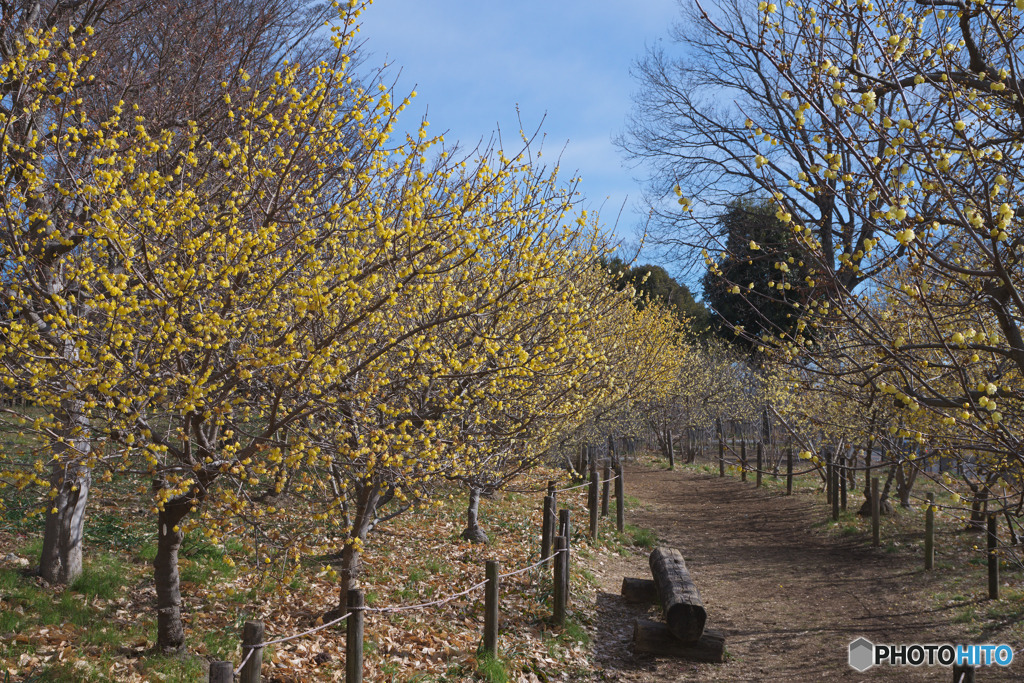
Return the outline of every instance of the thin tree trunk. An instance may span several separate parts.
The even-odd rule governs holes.
[[[372,482],[368,484],[357,484],[353,527],[350,536],[343,549],[341,566],[339,574],[339,602],[337,608],[329,612],[328,615],[341,616],[347,612],[349,590],[358,586],[362,566],[361,557],[361,548],[374,519],[380,492],[378,485]]]
[[[158,514],[158,548],[154,563],[154,578],[157,597],[157,648],[165,653],[179,651],[184,645],[185,637],[181,614],[181,599],[178,563],[178,553],[185,535],[178,525],[191,508],[191,501],[179,500],[166,502],[163,508]]]
[[[63,569],[61,546],[61,532],[68,505],[69,486],[65,484],[64,465],[55,460],[51,467],[50,483],[51,491],[57,492],[52,498],[47,514],[39,570],[39,574],[43,579],[52,584],[62,583]]]
[[[70,584],[81,575],[83,562],[83,544],[86,509],[91,482],[91,469],[82,462],[89,454],[91,445],[87,438],[89,430],[88,420],[80,410],[80,401],[72,401],[66,407],[64,443],[60,444],[51,468],[50,481],[51,490],[56,491],[47,514],[39,571],[40,576],[52,584]]]
[[[869,439],[865,451],[865,464],[864,487],[864,494],[865,500],[870,501],[871,495],[871,480],[873,471],[872,469],[872,459],[873,439]]]
[[[971,516],[969,520],[967,530],[972,531],[981,531],[985,529],[986,523],[986,516],[984,512],[989,494],[989,489],[987,484],[980,486],[968,480],[968,484],[972,491],[973,495],[971,503]]]
[[[469,486],[469,502],[467,510],[467,528],[462,532],[461,537],[473,543],[489,544],[489,538],[479,525],[479,504],[481,491],[478,487]]]

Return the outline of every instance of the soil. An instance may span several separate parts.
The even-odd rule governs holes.
[[[650,577],[646,554],[618,557],[598,567],[597,623],[594,650],[607,680],[638,682],[690,680],[723,681],[952,681],[950,667],[877,666],[860,674],[848,665],[848,643],[862,636],[875,643],[974,643],[961,625],[950,623],[953,609],[939,605],[933,595],[941,589],[937,572],[924,572],[915,558],[871,548],[862,538],[830,536],[814,526],[828,515],[818,496],[772,493],[751,483],[689,471],[653,470],[634,465],[625,472],[627,495],[640,500],[640,506],[627,511],[627,522],[656,531],[659,544],[681,550],[708,612],[707,627],[725,631],[727,656],[724,664],[704,664],[632,654],[631,646],[633,622],[638,615],[661,620],[660,607],[633,606],[618,597],[623,576]],[[1020,680],[1021,664],[1017,661],[1008,669],[986,666],[977,672],[978,681]]]

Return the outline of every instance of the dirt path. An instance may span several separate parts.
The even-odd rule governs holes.
[[[681,549],[708,611],[708,626],[727,632],[728,662],[715,666],[632,655],[630,644],[633,618],[644,613],[660,620],[660,611],[626,604],[618,595],[623,576],[650,577],[645,555],[612,560],[599,568],[598,621],[595,650],[609,680],[641,682],[687,680],[742,681],[952,681],[949,667],[877,667],[860,674],[847,665],[848,644],[861,635],[876,643],[924,643],[969,642],[946,609],[936,609],[931,595],[938,584],[934,576],[902,557],[866,547],[862,539],[840,540],[815,531],[812,525],[828,514],[816,496],[781,496],[728,477],[723,479],[691,472],[650,470],[633,467],[626,470],[627,494],[641,500],[640,507],[627,513],[628,522],[656,531],[660,544]],[[978,681],[1018,680],[1012,672],[989,666],[978,673]],[[1019,662],[1011,670],[1020,672]]]

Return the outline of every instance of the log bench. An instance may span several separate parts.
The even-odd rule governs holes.
[[[720,663],[724,662],[725,636],[724,632],[712,629],[705,629],[700,639],[695,642],[684,642],[679,640],[665,624],[647,619],[636,619],[633,640],[634,652],[660,656],[670,656],[699,662]]]
[[[721,631],[706,629],[707,614],[698,590],[691,577],[681,553],[676,549],[660,547],[651,552],[649,561],[653,579],[626,577],[622,581],[621,595],[628,602],[644,604],[661,604],[665,623],[644,619],[637,619],[634,626],[634,652],[677,657],[695,661],[719,663],[724,661],[725,635]]]
[[[675,549],[658,547],[650,555],[650,567],[668,627],[677,638],[684,642],[697,642],[702,636],[707,619],[707,615],[699,593],[691,578],[681,553]]]

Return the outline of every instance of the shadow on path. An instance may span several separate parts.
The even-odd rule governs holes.
[[[867,538],[833,538],[814,529],[828,513],[810,494],[787,496],[754,487],[753,483],[683,471],[671,472],[633,467],[626,471],[627,494],[641,500],[640,508],[628,512],[628,522],[656,531],[660,544],[681,549],[708,612],[708,627],[726,631],[727,663],[712,665],[632,656],[631,645],[633,619],[642,615],[660,619],[660,609],[627,604],[618,595],[623,576],[649,577],[646,556],[635,556],[608,563],[599,573],[598,618],[595,651],[610,680],[635,681],[705,680],[734,681],[788,680],[897,681],[953,680],[949,667],[885,667],[858,673],[847,665],[848,644],[861,635],[876,643],[922,643],[969,642],[959,625],[951,624],[949,608],[936,607],[932,594],[938,585],[936,574],[917,569],[906,557],[871,548]],[[1017,680],[1011,671],[988,667],[978,674],[980,681]]]

